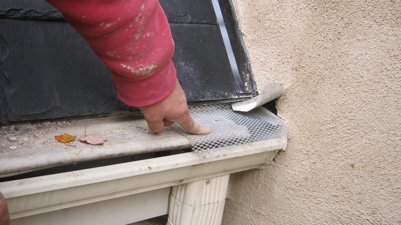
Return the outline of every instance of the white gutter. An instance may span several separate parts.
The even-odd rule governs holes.
[[[156,212],[146,214],[142,212],[143,216],[134,214],[138,207],[130,213],[132,221],[124,221],[130,223],[161,215],[167,208],[166,196],[169,191],[165,189],[170,187],[227,175],[237,172],[259,167],[271,161],[278,151],[286,147],[286,138],[271,140],[218,149],[208,152],[193,152],[120,164],[83,170],[58,174],[0,183],[0,188],[7,200],[13,224],[39,224],[34,221],[40,221],[42,225],[47,224],[84,224],[80,215],[84,215],[88,213],[77,209],[80,207],[85,208],[90,204],[94,207],[99,203],[113,203],[109,208],[109,216],[114,215],[113,210],[114,205],[128,197],[143,197],[151,191],[155,191],[152,196],[162,200],[161,204],[151,204],[148,210],[152,210],[152,207],[164,204],[164,208],[156,210]],[[118,224],[114,217],[87,224]],[[59,216],[53,218],[58,221],[50,220],[46,214],[52,214],[63,211]],[[61,223],[63,216],[68,211],[75,215],[68,215],[68,222]],[[169,224],[184,224],[171,222]],[[92,214],[92,218],[98,216]]]

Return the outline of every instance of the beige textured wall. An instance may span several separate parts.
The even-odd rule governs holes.
[[[273,164],[262,170],[242,173],[232,176],[223,225],[311,224],[401,224],[401,0],[354,1],[314,0],[233,0],[257,82],[259,87],[271,81],[283,81],[288,92],[278,102],[279,114],[290,126],[289,146],[286,152],[281,153]]]

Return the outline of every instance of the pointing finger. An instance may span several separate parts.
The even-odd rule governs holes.
[[[181,117],[176,120],[176,122],[180,124],[187,133],[199,135],[211,133],[211,129],[208,127],[200,124],[194,121],[190,115],[189,111],[188,113],[183,114]]]

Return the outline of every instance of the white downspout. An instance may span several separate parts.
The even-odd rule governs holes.
[[[222,220],[229,179],[229,175],[217,177],[194,182],[173,187],[170,197],[168,225],[220,225]]]

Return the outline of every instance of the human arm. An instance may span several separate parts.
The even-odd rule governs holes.
[[[112,75],[113,82],[117,92],[117,96],[124,104],[141,108],[151,130],[156,133],[161,132],[160,125],[166,121],[171,121],[179,123],[190,133],[198,134],[205,133],[206,129],[197,124],[191,119],[186,101],[185,95],[178,83],[176,77],[176,71],[172,61],[174,46],[170,28],[165,14],[158,0],[117,0],[109,1],[87,0],[47,0],[61,11],[65,18],[81,35],[89,44],[100,59],[108,68]]]

